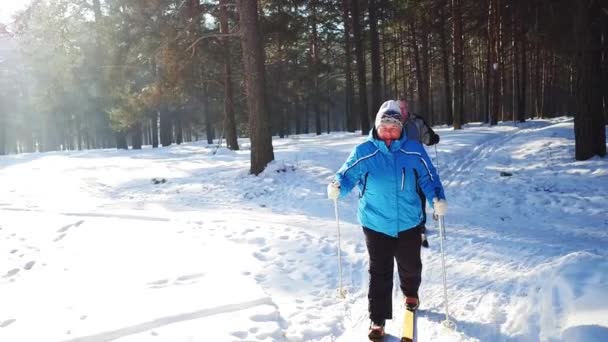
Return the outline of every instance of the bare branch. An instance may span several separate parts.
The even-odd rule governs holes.
[[[194,48],[198,43],[204,39],[210,38],[221,37],[240,36],[240,32],[238,30],[237,32],[231,33],[216,33],[204,35],[196,39],[186,50],[187,51]]]

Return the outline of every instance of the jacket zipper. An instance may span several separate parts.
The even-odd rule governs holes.
[[[397,216],[397,221],[396,232],[395,236],[398,236],[399,234],[399,223],[400,219],[399,208],[399,192],[396,193],[396,198]],[[392,155],[393,159],[395,168],[397,167],[397,158],[394,154],[393,157]],[[402,184],[403,182],[403,176],[402,178]]]
[[[369,173],[370,172],[366,172],[364,177],[363,188],[360,195],[360,198],[362,198],[366,190],[367,186],[367,181]]]
[[[404,189],[405,173],[405,168],[402,168],[402,172],[401,187],[401,191],[405,190]]]

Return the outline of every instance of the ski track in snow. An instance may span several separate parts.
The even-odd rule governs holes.
[[[364,139],[356,134],[339,133],[318,137],[309,134],[275,141],[275,160],[259,178],[247,175],[248,145],[241,142],[242,151],[217,150],[198,144],[135,152],[97,151],[38,154],[0,158],[0,178],[12,178],[0,202],[0,252],[5,256],[0,265],[0,341],[33,341],[37,335],[56,342],[144,341],[364,341],[367,328],[367,253],[356,215],[356,193],[340,203],[343,279],[348,297],[338,298],[337,235],[332,203],[325,199],[325,186],[356,144]],[[428,220],[431,249],[423,249],[423,278],[418,325],[418,341],[602,341],[608,339],[608,298],[604,293],[608,283],[606,186],[608,178],[606,161],[573,162],[572,120],[531,121],[518,127],[508,124],[492,127],[469,125],[463,132],[440,128],[439,158],[429,149],[445,186],[450,208],[446,221],[446,251],[450,313],[458,328],[454,333],[441,331],[444,309],[439,242],[434,221]],[[394,286],[394,320],[387,322],[388,341],[399,341],[402,311],[402,296]],[[167,179],[165,183],[153,185],[152,177]],[[501,170],[514,174],[510,177],[500,177]],[[61,202],[55,194],[65,194]]]

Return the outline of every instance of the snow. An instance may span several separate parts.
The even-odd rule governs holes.
[[[108,150],[25,154],[0,157],[0,341],[98,342],[191,341],[365,341],[367,326],[367,255],[362,232],[356,221],[357,193],[339,201],[343,278],[347,298],[338,298],[338,236],[333,204],[326,199],[325,186],[356,144],[363,140],[360,134],[334,133],[274,139],[275,161],[258,177],[248,175],[249,144],[241,139],[241,152],[198,143],[137,151]],[[453,332],[443,330],[444,309],[439,236],[434,222],[427,223],[431,248],[423,250],[423,278],[418,325],[418,341],[608,341],[608,205],[608,158],[596,158],[581,162],[574,161],[573,121],[569,117],[549,120],[533,120],[523,124],[504,123],[494,127],[472,123],[459,132],[440,126],[441,144],[428,150],[442,176],[450,208],[446,217],[446,259],[450,314],[458,328]],[[401,296],[394,286],[394,319],[387,324],[388,341],[399,341],[402,311]]]

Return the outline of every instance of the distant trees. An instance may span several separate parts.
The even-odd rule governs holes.
[[[50,0],[33,2],[7,30],[0,28],[0,153],[90,148],[159,146],[206,138],[209,144],[225,140],[230,149],[239,149],[237,137],[250,137],[252,142],[252,173],[259,173],[272,158],[271,136],[342,130],[368,132],[379,103],[389,98],[407,98],[412,109],[434,124],[448,124],[457,129],[474,120],[494,124],[503,120],[524,121],[531,117],[575,116],[577,160],[605,154],[605,125],[608,114],[608,25],[606,5],[601,1],[426,0],[416,1],[359,0],[269,1],[186,0],[129,1],[125,0]],[[257,5],[257,44],[247,43],[254,37],[243,22],[253,5]]]

